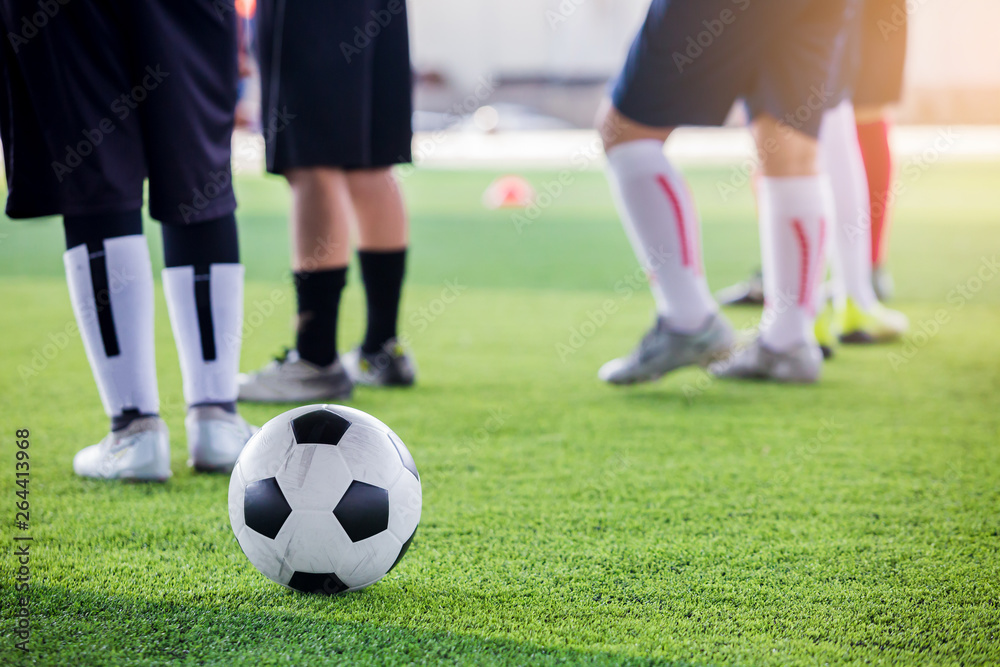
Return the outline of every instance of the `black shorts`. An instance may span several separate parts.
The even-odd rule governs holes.
[[[627,117],[642,124],[658,127],[722,124],[736,99],[744,98],[753,117],[766,112],[795,129],[817,137],[823,111],[839,104],[846,97],[846,89],[833,83],[841,80],[834,71],[841,65],[849,34],[847,23],[854,0],[792,0],[761,2],[750,0],[653,0],[646,21],[635,39],[623,70],[611,88],[614,106]]]
[[[12,219],[52,215],[91,215],[142,208],[143,182],[149,176],[149,215],[163,222],[182,224],[210,219],[232,212],[236,205],[231,183],[230,154],[237,86],[236,19],[232,0],[0,0],[0,27],[4,36],[0,50],[0,126],[9,190],[6,212]]]
[[[267,152],[267,170],[279,174],[291,168],[324,166],[350,169],[382,167],[411,161],[412,123],[412,81],[405,0],[260,0],[258,7],[258,51],[262,80],[262,120]]]
[[[899,102],[902,93],[907,45],[908,16],[905,0],[865,0],[859,27],[859,63],[853,98],[856,106],[883,106]]]

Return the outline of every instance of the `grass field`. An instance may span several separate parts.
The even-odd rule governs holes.
[[[900,306],[920,331],[904,345],[842,350],[815,388],[710,382],[700,371],[685,370],[656,385],[613,390],[594,376],[601,362],[629,350],[650,322],[652,301],[641,285],[601,173],[581,173],[531,224],[518,230],[509,212],[486,212],[478,198],[495,173],[418,171],[405,181],[415,227],[404,325],[421,367],[420,385],[411,391],[359,390],[351,404],[390,423],[412,450],[424,482],[424,514],[418,538],[398,569],[365,592],[329,599],[297,595],[268,582],[243,556],[228,526],[226,477],[195,476],[186,469],[179,367],[161,294],[157,304],[157,339],[163,414],[172,430],[174,479],[162,487],[95,483],[72,476],[71,454],[103,436],[106,424],[78,336],[65,333],[72,318],[62,274],[59,222],[0,223],[0,289],[3,293],[0,474],[2,643],[0,665],[209,664],[301,665],[358,663],[775,665],[862,664],[1000,664],[1000,306],[999,164],[939,165],[907,183],[899,204],[892,259]],[[286,266],[285,189],[274,179],[244,178],[238,183],[248,283],[243,367],[257,367],[290,341],[293,304]],[[715,188],[726,169],[689,170],[702,213],[707,270],[716,288],[743,277],[757,262],[753,203],[748,191],[724,203]],[[14,479],[14,431],[31,430],[31,653],[14,649]],[[355,344],[363,327],[359,279],[353,277],[345,305],[340,346]],[[248,405],[244,414],[261,424],[282,409]],[[745,309],[728,311],[737,325],[749,325],[759,313]],[[557,175],[531,173],[540,188]],[[150,235],[158,261],[159,235]]]

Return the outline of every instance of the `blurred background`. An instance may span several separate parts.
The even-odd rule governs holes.
[[[449,0],[409,0],[413,61],[418,74],[417,106],[420,111],[448,115],[485,81],[497,84],[488,102],[501,110],[498,128],[589,127],[607,80],[617,72],[649,4],[647,0],[481,0],[459,4]],[[906,95],[896,115],[901,123],[935,124],[946,123],[977,124],[1000,123],[1000,51],[997,44],[997,27],[1000,23],[1000,3],[995,0],[908,0],[910,24]],[[418,115],[418,127],[432,127],[434,116]]]

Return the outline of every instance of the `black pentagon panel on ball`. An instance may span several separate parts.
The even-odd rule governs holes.
[[[343,417],[325,409],[317,409],[317,410],[301,415],[292,420],[292,428],[296,443],[301,444],[318,444],[337,445],[343,436],[351,426],[351,422]]]
[[[401,460],[404,467],[419,481],[419,474],[416,467],[415,462],[407,448],[394,434],[389,433],[389,438],[396,450]]]
[[[292,509],[283,494],[275,478],[266,478],[247,485],[245,490],[244,507],[244,516],[246,526],[260,534],[272,539],[276,537],[282,526],[291,514]]]
[[[329,595],[335,595],[345,591],[350,588],[345,584],[333,573],[317,573],[295,572],[289,581],[288,586],[303,593],[307,593]]]
[[[408,539],[403,543],[399,553],[389,570],[387,570],[391,572],[401,560],[407,551],[413,541],[417,529],[415,527],[414,531]]]
[[[355,480],[348,488],[334,510],[334,514],[352,541],[357,542],[371,537],[387,529],[389,517],[389,503],[388,490]]]

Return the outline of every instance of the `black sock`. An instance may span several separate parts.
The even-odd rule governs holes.
[[[337,358],[336,336],[340,297],[346,282],[347,267],[335,269],[295,272],[294,278],[298,307],[298,317],[296,347],[300,358],[318,366],[327,366],[333,363]]]
[[[239,249],[237,225],[235,215],[231,213],[222,217],[202,222],[181,225],[167,224],[161,225],[165,263],[166,267],[194,266],[196,275],[207,273],[211,264],[232,264],[239,263]]]
[[[385,343],[397,335],[397,323],[407,252],[405,248],[398,251],[359,251],[360,268],[365,288],[367,307],[367,330],[361,350],[368,354],[380,352]]]
[[[237,406],[235,401],[230,402],[216,402],[200,403],[189,406],[189,408],[202,407],[218,407],[231,414],[237,414]]]

